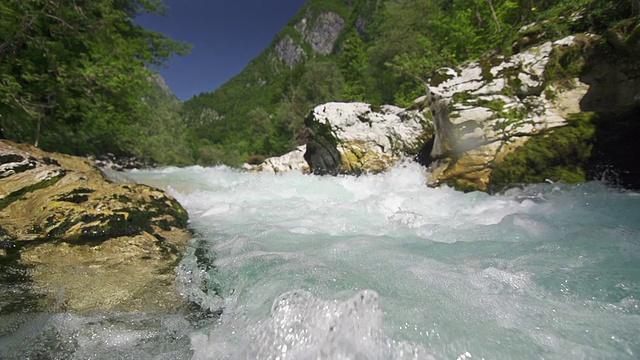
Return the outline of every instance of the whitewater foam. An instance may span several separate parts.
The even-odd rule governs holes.
[[[478,192],[465,194],[449,188],[427,189],[424,169],[415,163],[404,163],[383,174],[358,176],[320,177],[296,173],[276,174],[250,174],[224,167],[193,167],[131,172],[134,179],[168,190],[188,209],[196,235],[177,270],[180,293],[212,314],[207,321],[186,324],[180,321],[91,319],[82,316],[63,323],[70,329],[61,338],[76,338],[66,358],[92,358],[88,354],[106,352],[127,358],[178,358],[186,354],[196,359],[549,359],[637,359],[640,349],[640,196],[593,183],[575,185],[539,184],[493,196]],[[140,349],[160,348],[170,334],[178,334],[171,347],[147,356]]]

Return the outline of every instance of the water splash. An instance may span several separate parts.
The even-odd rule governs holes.
[[[223,167],[171,168],[130,173],[136,180],[169,190],[188,209],[196,236],[177,271],[181,293],[215,315],[210,322],[176,325],[181,340],[167,354],[185,354],[196,359],[406,359],[531,359],[637,359],[640,352],[640,195],[616,190],[597,182],[575,185],[545,183],[512,190],[499,196],[426,188],[424,168],[407,162],[383,174],[354,177],[320,177],[298,174],[249,174]],[[82,341],[66,358],[110,351],[123,358],[140,356],[140,344],[161,345],[168,338],[150,336],[135,326],[125,326],[111,333],[86,321],[67,322],[70,333],[103,338],[103,342]],[[167,335],[166,326],[147,324],[148,331]],[[145,358],[163,358],[160,353]]]

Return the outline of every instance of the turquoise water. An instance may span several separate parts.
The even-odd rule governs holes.
[[[183,293],[207,308],[224,310],[219,323],[190,336],[195,358],[290,359],[332,358],[351,359],[433,358],[514,359],[638,359],[640,352],[640,195],[611,189],[597,182],[578,185],[543,184],[497,196],[426,188],[424,170],[416,164],[405,164],[386,174],[351,177],[315,177],[294,173],[281,175],[240,173],[223,167],[176,169],[132,174],[136,179],[168,189],[190,211],[192,226],[199,235],[179,271]]]
[[[40,328],[53,329],[59,342],[74,338],[73,344],[52,352],[44,344],[38,346],[63,358],[238,359],[639,359],[640,355],[640,194],[616,190],[596,182],[577,185],[539,184],[498,196],[426,188],[424,169],[409,162],[385,174],[350,177],[320,177],[297,174],[249,174],[227,168],[173,168],[129,173],[134,180],[166,189],[188,209],[196,236],[177,271],[180,293],[220,317],[211,316],[200,322],[178,316],[165,317],[147,314],[101,314],[99,318],[64,314],[43,317]],[[31,338],[42,339],[40,332]]]

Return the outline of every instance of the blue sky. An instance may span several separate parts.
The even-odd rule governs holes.
[[[138,18],[136,22],[146,28],[169,35],[172,39],[190,42],[194,47],[190,54],[184,57],[175,57],[169,63],[168,68],[160,69],[160,73],[174,93],[182,100],[187,100],[193,96],[205,92],[211,92],[241,71],[248,63],[270,44],[274,37],[299,10],[307,0],[164,0],[170,8],[167,17],[146,15]]]

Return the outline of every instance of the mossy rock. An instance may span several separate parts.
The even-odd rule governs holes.
[[[188,214],[177,201],[163,191],[139,184],[116,184],[109,182],[95,165],[83,158],[45,152],[31,146],[0,140],[0,155],[7,166],[21,171],[6,172],[0,179],[0,273],[7,269],[7,273],[28,269],[28,274],[15,286],[27,292],[13,295],[13,290],[5,288],[0,275],[0,301],[11,304],[20,304],[14,298],[26,299],[35,298],[26,305],[33,311],[50,311],[52,306],[64,311],[114,311],[165,310],[183,305],[173,286],[174,276],[173,271],[192,234],[187,229]],[[29,168],[20,168],[28,158]]]
[[[596,128],[594,124],[595,113],[578,113],[569,117],[568,125],[553,129],[533,137],[520,147],[505,157],[503,161],[492,165],[493,171],[490,177],[489,192],[494,193],[503,191],[510,187],[528,183],[538,183],[546,181],[573,183],[587,181],[586,168],[591,155],[596,133]]]
[[[545,82],[552,83],[565,88],[570,88],[573,79],[578,78],[583,74],[587,61],[588,54],[593,45],[594,39],[584,35],[577,35],[573,45],[569,46],[559,46],[555,47],[551,54],[548,62],[545,68],[544,76]]]

